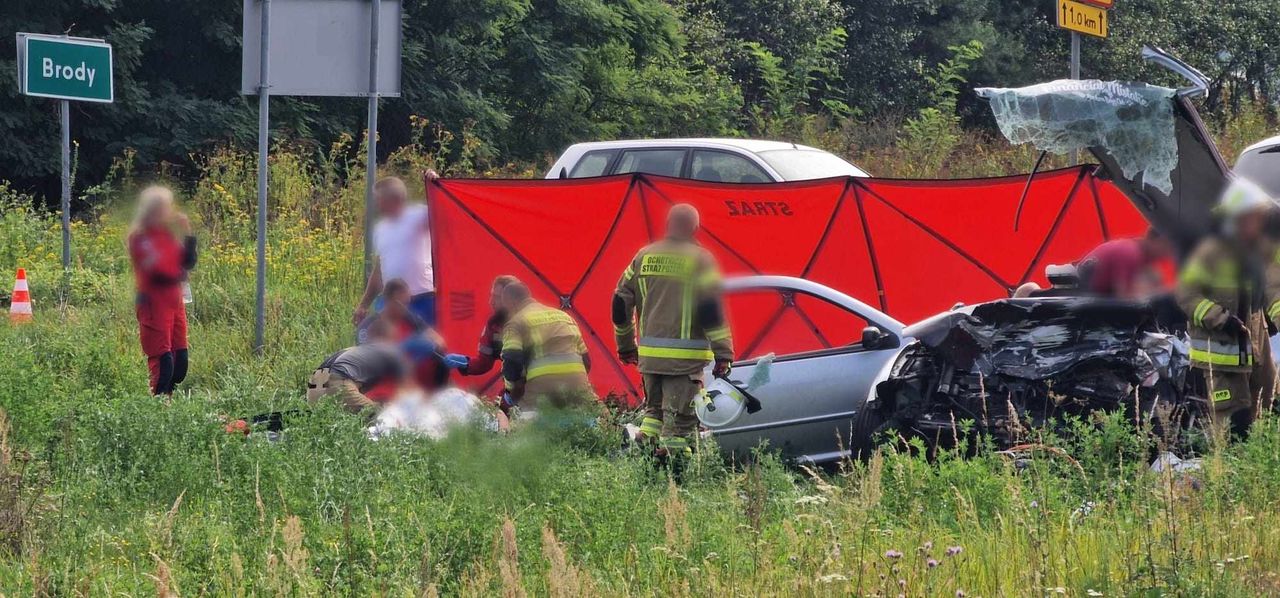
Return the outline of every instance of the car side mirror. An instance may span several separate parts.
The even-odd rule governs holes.
[[[861,343],[865,349],[877,349],[881,347],[890,336],[876,326],[868,326],[863,329],[861,337]]]

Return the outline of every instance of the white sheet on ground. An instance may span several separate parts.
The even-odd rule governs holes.
[[[429,397],[423,392],[403,393],[383,409],[369,430],[370,438],[378,439],[394,432],[402,432],[420,435],[435,439],[444,438],[452,430],[459,427],[478,423],[487,429],[497,430],[495,418],[485,410],[479,398],[461,389],[449,388],[440,391]]]

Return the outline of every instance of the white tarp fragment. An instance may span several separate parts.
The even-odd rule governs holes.
[[[776,358],[775,353],[769,353],[758,360],[751,377],[746,386],[748,390],[755,390],[767,384],[771,381],[771,367]]]
[[[1090,80],[1060,80],[1021,88],[977,88],[979,97],[988,98],[1001,133],[1014,144],[1031,143],[1036,148],[1058,154],[1091,147],[1104,147],[1116,160],[1125,178],[1136,181],[1140,172],[1144,182],[1167,194],[1173,190],[1171,174],[1177,165],[1178,153],[1172,99],[1176,92],[1172,89],[1140,83]]]

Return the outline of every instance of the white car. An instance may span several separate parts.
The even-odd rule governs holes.
[[[866,172],[835,155],[816,148],[784,142],[742,139],[656,139],[581,143],[570,146],[546,174],[546,179],[595,177],[637,172],[712,182],[757,183],[795,181],[847,176],[867,177]]]

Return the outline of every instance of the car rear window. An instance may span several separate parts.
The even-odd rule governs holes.
[[[854,176],[865,177],[869,175],[855,166],[836,156],[821,150],[789,149],[761,151],[757,155],[781,175],[784,180],[806,180],[842,176]]]
[[[611,159],[616,154],[616,150],[598,150],[588,152],[580,159],[569,174],[569,178],[583,178],[600,176],[604,175]]]

